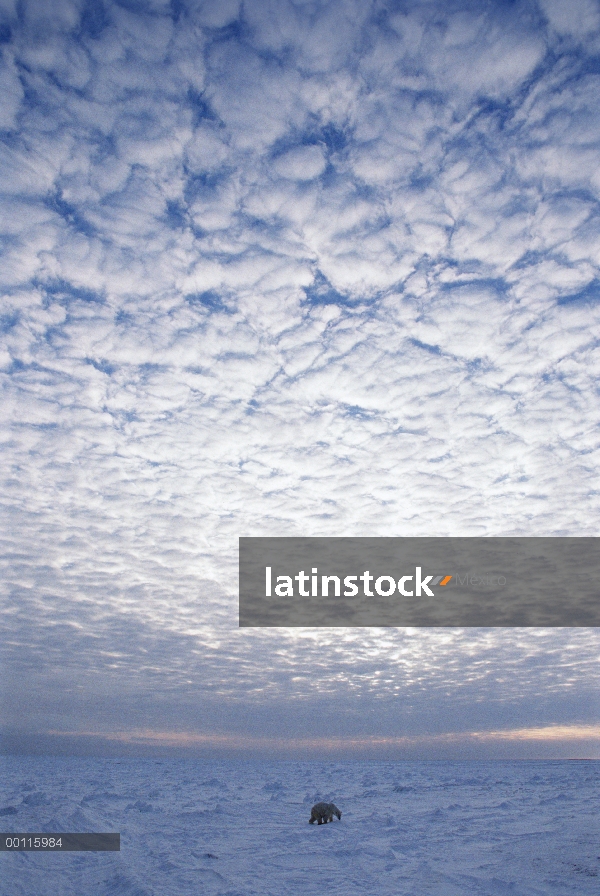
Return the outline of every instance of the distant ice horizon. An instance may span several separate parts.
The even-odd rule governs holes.
[[[44,733],[4,732],[0,740],[0,756],[70,756],[74,758],[177,758],[202,761],[355,761],[551,761],[569,760],[580,761],[600,759],[598,744],[599,726],[561,726],[539,728],[386,738],[376,736],[359,738],[332,737],[296,739],[223,735],[200,735],[193,732],[157,731],[113,731],[105,735],[82,732],[56,732]]]

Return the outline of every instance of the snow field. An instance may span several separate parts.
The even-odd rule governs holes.
[[[0,827],[3,831],[121,831],[121,853],[0,854],[1,896],[192,896],[275,896],[331,892],[351,896],[373,892],[383,896],[550,896],[566,894],[597,895],[600,884],[600,763],[596,761],[516,762],[228,762],[180,760],[115,760],[5,757],[1,758]],[[334,801],[342,811],[342,820],[320,826],[308,824],[311,806],[319,800]]]

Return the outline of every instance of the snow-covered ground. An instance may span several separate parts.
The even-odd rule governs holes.
[[[477,896],[600,893],[600,761],[458,762],[237,763],[176,760],[108,760],[5,757],[1,758],[0,829],[4,831],[121,831],[121,853],[0,854],[0,891],[3,896],[122,896],[217,894],[224,896],[338,894]],[[342,811],[342,821],[320,826],[307,824],[313,802],[334,801]]]

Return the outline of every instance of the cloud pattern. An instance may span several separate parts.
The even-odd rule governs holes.
[[[588,0],[525,2],[492,4],[339,0],[335,2],[28,2],[0,6],[0,107],[2,452],[0,462],[5,494],[4,574],[8,627],[6,664],[14,688],[4,694],[10,723],[28,699],[32,724],[72,730],[87,716],[109,727],[128,718],[132,708],[173,725],[174,706],[197,726],[228,698],[225,727],[246,724],[250,704],[294,727],[284,705],[306,705],[306,719],[331,700],[356,734],[370,702],[382,707],[375,727],[422,732],[449,699],[464,707],[466,725],[485,723],[470,706],[485,698],[505,722],[538,712],[541,721],[597,721],[598,701],[591,698],[597,640],[593,632],[245,633],[236,632],[237,538],[244,535],[595,535],[598,521],[599,172],[598,168],[600,7]],[[87,711],[76,690],[97,695]],[[24,683],[36,679],[37,698]]]

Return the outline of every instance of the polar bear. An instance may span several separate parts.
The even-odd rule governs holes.
[[[335,814],[340,821],[342,812],[332,803],[319,802],[312,807],[309,823],[312,824],[316,821],[320,824],[334,821],[333,817]]]

